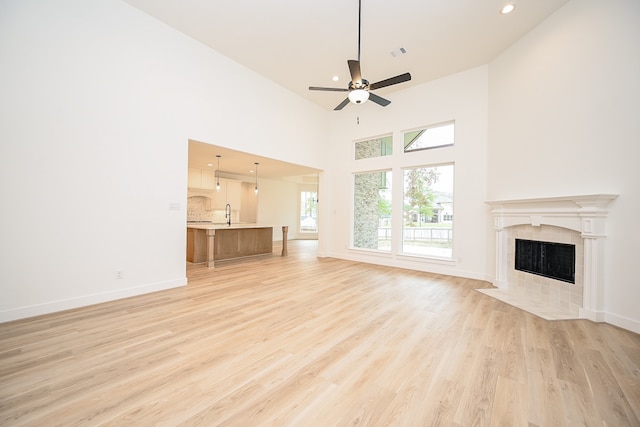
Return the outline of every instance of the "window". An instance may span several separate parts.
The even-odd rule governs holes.
[[[355,160],[386,156],[390,156],[392,153],[392,135],[382,137],[364,141],[355,142]]]
[[[390,251],[391,245],[391,171],[380,171],[376,172],[359,173],[354,175],[354,226],[353,247],[358,248]]]
[[[454,166],[450,164],[437,166],[405,169],[403,173],[404,181],[404,195],[402,251],[406,254],[410,254],[448,258],[452,258],[453,240],[453,178]]]
[[[413,131],[407,132],[404,135],[404,151],[407,152],[420,150],[439,147],[450,146],[454,144],[454,122],[446,122],[448,123],[439,124]]]
[[[300,224],[299,233],[318,233],[317,220],[317,192],[313,191],[301,191],[300,194],[301,197],[300,202]]]

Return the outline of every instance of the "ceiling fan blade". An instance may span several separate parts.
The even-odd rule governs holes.
[[[340,104],[334,108],[334,111],[337,111],[343,109],[350,101],[348,97],[343,101]]]
[[[349,90],[345,88],[336,88],[318,87],[314,87],[310,86],[309,89],[309,90],[320,91],[329,91],[342,92],[346,92]]]
[[[348,66],[350,71],[352,84],[358,82],[362,81],[361,73],[360,64],[358,60],[348,60]]]
[[[392,102],[388,100],[370,92],[369,93],[369,100],[370,100],[375,103],[384,107],[388,105]]]
[[[369,85],[369,89],[372,90],[378,89],[384,87],[401,83],[411,80],[411,76],[409,72],[404,74],[400,75],[380,81]]]

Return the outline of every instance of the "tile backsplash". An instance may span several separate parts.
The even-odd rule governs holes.
[[[210,221],[216,223],[224,223],[227,221],[224,210],[206,210],[208,203],[207,197],[201,196],[190,196],[187,201],[187,221]],[[239,211],[231,211],[231,219],[232,223],[237,223],[239,220]]]

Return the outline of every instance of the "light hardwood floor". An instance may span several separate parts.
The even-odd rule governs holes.
[[[428,426],[640,426],[640,336],[609,325],[580,321],[546,321],[473,290],[487,283],[425,273],[315,257],[315,242],[290,241],[289,257],[271,257],[219,265],[214,271],[200,266],[188,266],[189,286],[181,288],[0,325],[0,426],[136,425],[251,426]]]

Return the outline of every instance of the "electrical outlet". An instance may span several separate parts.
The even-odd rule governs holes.
[[[116,271],[115,278],[118,280],[123,279],[123,271]]]

